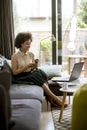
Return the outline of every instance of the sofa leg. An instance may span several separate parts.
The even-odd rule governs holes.
[[[46,95],[45,98],[47,106],[47,111],[48,109],[48,100]]]
[[[47,106],[47,109],[48,111],[49,103],[47,96],[45,96],[45,98]],[[50,102],[50,107],[52,111],[52,104]]]

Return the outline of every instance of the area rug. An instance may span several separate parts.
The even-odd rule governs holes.
[[[68,107],[64,109],[62,118],[61,123],[57,120],[59,120],[60,108],[55,108],[57,109],[52,108],[52,115],[54,124],[55,130],[71,130],[71,120],[72,108],[71,107],[73,106],[69,105]]]

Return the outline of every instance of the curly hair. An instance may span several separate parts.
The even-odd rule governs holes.
[[[20,48],[21,47],[21,43],[22,44],[26,41],[30,39],[32,42],[32,34],[29,32],[21,32],[19,33],[18,33],[15,39],[15,44],[13,45],[17,48]]]

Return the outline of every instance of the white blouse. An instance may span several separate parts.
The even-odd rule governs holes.
[[[17,65],[19,65],[16,67],[20,68],[23,67],[28,64],[33,62],[33,56],[31,52],[28,52],[24,53],[20,51],[19,50],[16,54]],[[27,72],[31,70],[31,68],[29,68],[24,72]]]

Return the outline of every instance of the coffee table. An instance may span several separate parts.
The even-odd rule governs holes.
[[[59,122],[61,122],[63,114],[64,106],[66,99],[67,93],[74,93],[82,84],[87,83],[87,78],[80,78],[74,81],[68,83],[71,84],[69,83],[74,84],[74,85],[67,86],[69,87],[67,89],[63,89],[63,87],[61,88],[60,89],[61,92],[62,90],[63,94],[62,107],[61,108],[59,118]],[[58,83],[59,83],[59,82],[58,81]],[[75,84],[76,84],[77,85],[75,85]]]

